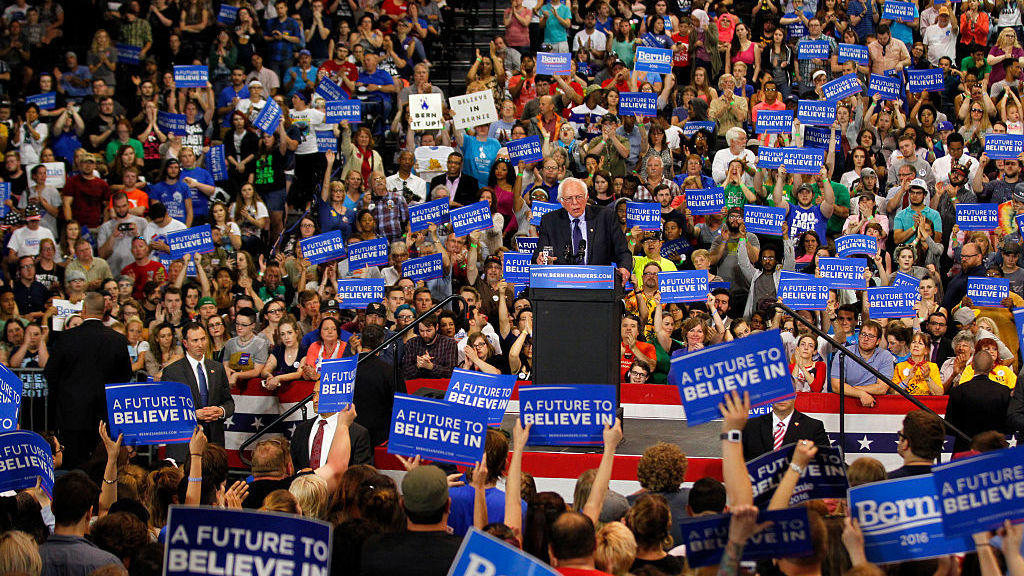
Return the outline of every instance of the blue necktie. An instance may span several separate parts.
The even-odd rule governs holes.
[[[199,392],[203,408],[208,405],[208,384],[205,372],[205,367],[202,361],[200,361],[197,367]]]
[[[572,238],[573,252],[574,257],[579,251],[579,247],[582,240],[582,232],[580,226],[580,222],[579,218],[575,218],[572,220],[573,224]]]

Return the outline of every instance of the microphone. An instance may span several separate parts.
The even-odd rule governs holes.
[[[570,254],[571,244],[567,244],[565,247],[563,255],[563,262],[567,264],[572,263],[572,262]]]
[[[587,243],[585,239],[581,239],[579,243],[579,247],[578,252],[576,256],[576,263],[581,264],[585,263],[586,253],[586,249]]]

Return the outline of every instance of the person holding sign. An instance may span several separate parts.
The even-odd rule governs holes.
[[[789,235],[795,237],[808,230],[814,231],[820,240],[826,238],[827,224],[834,211],[835,205],[835,197],[827,167],[823,167],[815,177],[820,183],[823,194],[822,202],[818,204],[814,203],[814,192],[811,185],[805,183],[801,184],[799,175],[795,177],[794,182],[796,189],[797,204],[790,204],[782,193],[787,172],[785,166],[780,166],[775,183],[773,198],[775,206],[787,211],[786,219],[789,226]]]

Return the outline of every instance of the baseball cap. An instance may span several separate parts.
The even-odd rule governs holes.
[[[24,215],[26,220],[40,220],[42,216],[38,205],[33,203],[26,207]]]
[[[294,96],[295,96],[301,99],[304,103],[308,104],[310,101],[310,96],[303,91],[295,91]]]
[[[591,84],[586,87],[584,91],[585,97],[595,92],[606,90],[606,89],[597,84]]]
[[[938,9],[938,13],[939,15],[943,15],[950,16],[951,12],[948,6],[944,5]]]
[[[165,166],[177,165],[180,165],[179,161],[175,158],[170,158],[166,161]]]
[[[24,224],[24,220],[19,212],[13,211],[9,211],[7,215],[3,219],[2,223],[3,227],[8,228],[19,226]]]
[[[606,114],[602,116],[602,120],[601,121],[602,123],[607,122],[613,122],[618,123],[618,119],[617,115],[610,113],[606,113]]]
[[[1012,194],[1012,200],[1019,202],[1024,203],[1024,186],[1022,186],[1019,183],[1015,188]]]
[[[297,53],[301,56],[302,55],[311,56],[311,52],[307,49],[302,49]]]
[[[1019,254],[1021,251],[1021,244],[1012,238],[1008,237],[1003,240],[1000,250],[1004,253],[1014,253]]]
[[[915,187],[923,189],[927,192],[928,188],[927,184],[924,180],[919,178],[915,178],[909,183],[909,188],[915,188]]]
[[[83,271],[77,270],[70,270],[65,273],[65,282],[69,283],[75,280],[79,280],[86,281],[86,277]]]
[[[367,315],[374,314],[383,318],[386,318],[387,313],[385,307],[381,303],[377,302],[372,302],[366,306],[365,313]]]
[[[613,68],[620,65],[624,67],[626,67],[625,63],[620,59],[617,58],[612,62],[610,67]]]
[[[966,179],[968,175],[969,171],[966,166],[960,165],[954,163],[950,170],[950,174],[956,174],[962,178]],[[1024,202],[1024,196],[1020,197],[1019,201]]]
[[[431,465],[421,465],[408,472],[403,479],[401,485],[404,507],[409,511],[415,513],[426,513],[438,510],[444,506],[449,499],[446,475],[439,467]]]
[[[337,300],[333,299],[321,304],[320,313],[332,310],[339,310],[339,304]]]
[[[954,320],[959,324],[963,326],[966,326],[975,322],[976,318],[975,310],[967,307],[960,307],[953,315]]]
[[[937,129],[940,131],[953,131],[954,127],[953,123],[947,120],[937,122]]]
[[[212,297],[203,297],[198,300],[197,308],[201,308],[203,306],[208,304],[216,307],[216,301]]]
[[[249,88],[256,86],[263,87],[263,85],[259,80],[255,79],[248,83]]]
[[[877,178],[877,174],[875,170],[869,167],[866,167],[861,170],[860,175],[861,179],[868,177],[873,177]]]

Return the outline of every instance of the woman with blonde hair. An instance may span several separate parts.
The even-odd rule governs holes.
[[[293,480],[288,490],[295,498],[303,516],[322,520],[326,518],[330,497],[326,480],[314,474],[308,474],[297,477]]]
[[[595,565],[599,570],[615,576],[627,575],[636,558],[637,548],[637,543],[633,534],[627,526],[621,522],[612,522],[604,525],[598,532],[596,547],[594,554]]]
[[[277,489],[268,494],[264,499],[261,511],[283,512],[289,514],[302,515],[302,510],[295,495],[284,489]]]
[[[144,330],[144,323],[137,317],[133,317],[125,320],[125,335],[128,341],[129,352],[132,363],[132,372],[136,372],[145,370],[147,357],[150,347],[150,343],[143,338]]]
[[[1013,27],[1004,27],[999,31],[994,45],[990,50],[985,62],[992,68],[989,77],[989,86],[1006,79],[1006,65],[1009,61],[1016,60],[1024,64],[1024,52],[1018,40],[1017,34]]]
[[[711,343],[711,333],[705,321],[699,317],[692,317],[686,319],[683,323],[681,330],[684,340],[684,349],[688,352],[692,352],[703,348]]]
[[[0,534],[0,574],[17,574],[31,576],[39,576],[42,572],[42,562],[36,542],[27,533],[17,530],[11,530]]]

